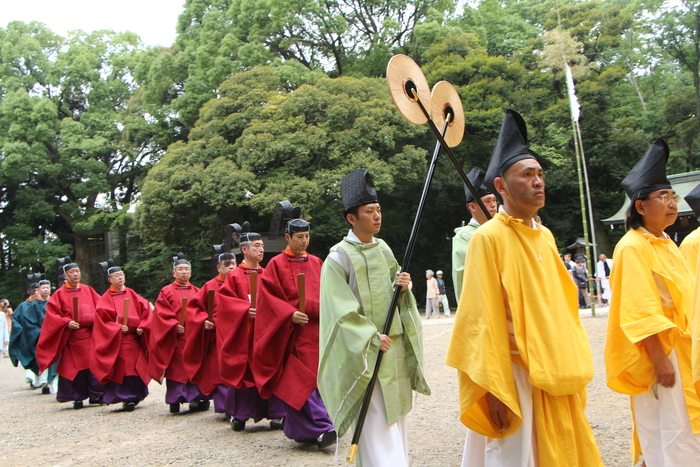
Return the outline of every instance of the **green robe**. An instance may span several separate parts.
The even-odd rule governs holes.
[[[391,250],[382,239],[372,243],[357,243],[346,238],[331,249],[331,255],[324,263],[321,274],[320,301],[320,354],[318,378],[318,389],[339,436],[343,435],[356,420],[367,387],[375,366],[380,344],[379,336],[384,327],[394,289],[394,280],[399,266]],[[414,296],[409,290],[399,297],[398,308],[389,335],[392,342],[390,348],[385,354],[379,371],[378,382],[383,392],[388,424],[395,423],[412,409],[412,390],[428,395],[430,391],[424,377],[423,368],[422,327]],[[333,251],[344,266],[333,259]]]
[[[455,228],[455,235],[452,241],[452,277],[456,300],[458,304],[460,299],[463,282],[463,276],[464,266],[468,244],[473,234],[479,226],[470,223],[461,227]]]
[[[42,325],[45,317],[47,301],[35,300],[22,302],[13,315],[13,329],[11,337],[10,350],[13,365],[17,366],[19,362],[24,368],[33,372],[38,375],[40,372],[39,366],[36,360],[36,349]],[[51,383],[56,375],[57,362],[48,368],[47,382]]]

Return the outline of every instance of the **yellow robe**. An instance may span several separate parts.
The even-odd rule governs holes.
[[[700,228],[698,228],[686,236],[679,247],[680,251],[692,273],[696,276],[697,272],[698,253],[700,244]]]
[[[586,335],[578,316],[578,292],[560,258],[551,232],[543,226],[533,229],[500,211],[492,221],[481,226],[472,236],[466,258],[463,288],[470,291],[460,301],[445,362],[458,370],[460,393],[460,419],[469,428],[490,438],[503,438],[515,432],[522,422],[511,362],[515,362],[529,371],[529,383],[533,386],[533,412],[540,466],[603,466],[593,434],[584,414],[583,397],[586,385],[593,377],[592,355]],[[509,428],[501,433],[490,421],[485,396],[488,391],[508,406]]]
[[[657,334],[667,356],[675,347],[680,369],[680,381],[683,386],[686,405],[693,433],[700,433],[700,403],[693,384],[691,361],[691,343],[689,325],[693,297],[694,277],[687,266],[678,248],[672,240],[658,238],[641,228],[628,231],[615,248],[610,281],[612,293],[607,326],[605,353],[607,385],[616,392],[629,395],[640,395],[649,391],[656,379],[652,361],[641,341],[647,337]],[[635,432],[633,449],[634,459],[638,459],[639,447]]]

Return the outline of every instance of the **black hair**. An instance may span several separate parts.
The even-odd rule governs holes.
[[[626,230],[635,229],[644,226],[644,217],[637,211],[636,206],[636,200],[647,200],[649,193],[644,194],[640,194],[638,198],[631,202],[626,212],[625,221],[625,226]]]
[[[360,206],[355,206],[344,210],[343,213],[344,218],[352,227],[352,225],[347,219],[347,215],[349,214],[353,214],[357,219],[358,215],[359,209]]]

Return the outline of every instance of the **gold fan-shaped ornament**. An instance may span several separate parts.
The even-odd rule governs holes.
[[[403,117],[412,124],[421,125],[429,120],[418,104],[419,99],[429,113],[431,108],[431,98],[430,89],[426,79],[420,68],[412,59],[405,55],[399,54],[393,56],[388,63],[386,75],[388,86],[393,102]],[[413,94],[414,90],[418,97],[418,99]]]
[[[458,93],[452,84],[446,81],[440,81],[434,85],[431,95],[431,119],[439,130],[442,130],[449,114],[450,118],[444,138],[449,147],[455,147],[461,142],[464,134],[465,126],[465,120],[462,103]]]

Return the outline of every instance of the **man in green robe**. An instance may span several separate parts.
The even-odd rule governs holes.
[[[385,352],[359,443],[358,465],[367,466],[408,466],[408,454],[405,415],[412,409],[412,389],[428,396],[430,392],[424,377],[421,321],[413,294],[408,288],[410,274],[399,271],[399,266],[391,250],[385,242],[373,236],[381,229],[382,214],[371,176],[366,170],[357,169],[343,179],[341,190],[345,217],[352,227],[347,236],[332,248],[321,272],[320,313],[320,359],[318,377],[318,388],[339,436],[343,435],[356,420],[380,350]],[[382,334],[395,286],[402,288],[397,311],[388,336]]]
[[[462,288],[464,265],[468,245],[472,235],[480,225],[485,223],[487,219],[475,200],[470,190],[464,185],[467,205],[472,217],[468,224],[454,229],[455,235],[452,242],[452,277],[457,303],[459,303]],[[473,167],[466,174],[470,182],[492,217],[498,212],[498,204],[496,196],[484,185],[484,180],[485,174],[481,168]]]

